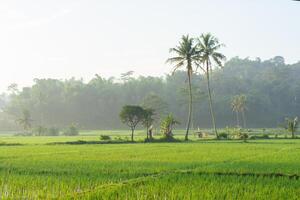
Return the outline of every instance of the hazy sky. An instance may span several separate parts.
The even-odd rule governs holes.
[[[165,64],[165,60],[169,57],[168,49],[176,45],[182,34],[196,36],[204,32],[210,32],[217,36],[226,46],[223,53],[229,58],[234,56],[247,57],[260,57],[264,59],[279,55],[283,55],[288,63],[300,61],[300,2],[288,0],[153,0],[32,0],[0,0],[0,91],[4,91],[10,83],[15,82],[22,86],[31,84],[33,78],[67,78],[74,77],[89,80],[96,73],[106,77],[117,76],[121,73],[132,70],[141,75],[160,75],[170,72],[171,67]]]

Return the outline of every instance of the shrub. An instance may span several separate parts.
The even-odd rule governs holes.
[[[269,135],[268,134],[264,134],[260,137],[263,139],[269,139]]]
[[[182,142],[182,141],[173,137],[165,136],[162,137],[158,139],[156,139],[152,138],[151,141],[151,142],[156,143],[154,142],[158,143],[171,142]],[[145,140],[145,142],[149,142],[149,140]]]
[[[176,120],[175,119],[172,114],[170,114],[167,116],[162,120],[160,128],[161,128],[161,131],[166,138],[171,138],[172,140],[173,136],[173,132],[172,134],[173,129],[173,125],[174,127],[177,123],[178,124],[180,123]]]
[[[249,139],[269,139],[270,138],[268,134],[262,134],[264,135],[257,136],[257,135],[249,137]]]
[[[34,131],[35,135],[40,136],[46,135],[48,130],[47,129],[46,127],[40,126],[36,126],[38,127],[34,128],[33,133]]]
[[[144,142],[146,143],[149,142],[153,142],[154,140],[155,139],[151,137],[149,138],[145,138]]]
[[[238,138],[245,141],[246,143],[246,141],[249,137],[250,136],[246,133],[240,133],[238,136]]]
[[[100,135],[100,140],[111,140],[111,137],[106,135]]]
[[[250,140],[254,140],[257,139],[257,136],[253,135],[249,137]]]
[[[129,139],[125,139],[120,136],[116,136],[118,137],[115,137],[115,141],[127,141]]]
[[[51,136],[59,136],[59,134],[60,130],[58,128],[54,127],[50,127],[46,132],[46,134],[44,135]]]
[[[15,133],[14,136],[32,136],[34,135],[30,132],[24,133],[25,132],[21,132],[19,133]]]
[[[79,132],[77,128],[77,127],[73,124],[71,125],[64,130],[63,133],[64,135],[69,136],[75,136],[79,135]]]
[[[228,134],[223,132],[224,133],[219,133],[219,139],[228,139],[229,138]]]

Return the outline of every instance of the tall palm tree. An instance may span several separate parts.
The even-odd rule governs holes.
[[[210,82],[210,78],[212,73],[213,66],[222,67],[222,62],[225,61],[226,57],[222,54],[217,51],[224,45],[219,43],[219,40],[215,37],[209,33],[206,34],[202,34],[198,39],[198,43],[197,45],[199,54],[198,57],[198,67],[205,73],[207,81],[207,87],[209,99],[209,105],[213,128],[216,136],[218,139],[218,135],[216,127],[216,121],[214,115],[212,99]]]
[[[198,55],[197,51],[197,47],[194,43],[194,39],[189,37],[189,35],[185,35],[187,36],[182,36],[182,38],[178,46],[175,47],[170,49],[170,53],[174,53],[177,55],[174,57],[172,57],[167,60],[168,63],[175,64],[174,66],[173,73],[178,69],[182,67],[186,67],[188,80],[189,92],[189,110],[187,124],[186,131],[185,140],[188,140],[188,136],[191,122],[192,110],[192,101],[193,103],[192,95],[192,91],[191,82],[193,71],[193,65],[197,60]]]

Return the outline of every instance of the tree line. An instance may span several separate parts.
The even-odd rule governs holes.
[[[158,77],[143,76],[135,77],[133,72],[125,73],[119,78],[114,77],[104,78],[97,74],[88,82],[73,78],[67,80],[47,79],[36,79],[31,87],[20,88],[15,84],[10,85],[8,93],[0,95],[0,128],[4,130],[20,128],[16,120],[22,118],[23,113],[29,112],[33,126],[43,125],[49,127],[65,127],[75,123],[81,129],[114,129],[127,127],[119,120],[119,114],[124,105],[141,105],[148,108],[152,108],[156,111],[154,126],[159,127],[160,121],[171,113],[180,123],[179,128],[186,128],[187,114],[189,110],[190,97],[189,92],[191,90],[193,108],[190,119],[190,126],[194,129],[199,128],[208,128],[212,127],[208,94],[207,89],[207,78],[205,73],[192,73],[190,78],[194,81],[189,84],[186,71],[175,71],[174,74]],[[214,112],[218,127],[237,126],[237,114],[246,120],[246,124],[238,122],[240,126],[255,127],[275,127],[282,123],[286,117],[292,117],[299,116],[300,110],[300,80],[298,76],[300,72],[300,63],[286,64],[283,57],[278,56],[267,60],[234,57],[225,63],[223,68],[213,70],[210,80],[212,90],[211,94],[214,104]],[[233,99],[243,94],[246,98],[246,104],[242,111],[238,103],[233,110]]]

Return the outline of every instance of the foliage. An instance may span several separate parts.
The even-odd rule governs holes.
[[[35,134],[38,136],[46,135],[47,131],[48,131],[47,128],[40,125],[38,126],[34,129]]]
[[[185,140],[188,140],[189,131],[192,118],[192,112],[193,96],[192,91],[191,80],[193,72],[193,64],[195,64],[198,58],[198,53],[197,46],[194,41],[194,39],[189,37],[189,35],[185,35],[187,36],[182,36],[182,38],[178,46],[175,47],[170,49],[170,53],[175,53],[175,56],[168,59],[167,62],[173,64],[174,64],[173,73],[180,68],[185,67],[186,69],[188,81],[189,93],[189,104],[188,109],[187,126],[186,131]]]
[[[298,130],[299,126],[298,117],[296,117],[293,119],[287,118],[285,119],[286,123],[285,127],[287,131],[288,131],[292,134],[292,138],[295,138],[295,132]]]
[[[246,95],[236,95],[232,98],[231,103],[231,107],[232,111],[236,113],[237,127],[241,126],[240,125],[239,120],[239,113],[242,113],[243,123],[244,129],[246,126],[245,112],[247,109],[247,105],[246,107],[247,102],[247,98]]]
[[[149,134],[149,130],[151,132],[152,130],[154,119],[154,110],[152,109],[144,109],[144,115],[142,121],[142,123],[146,129],[147,139],[149,139],[149,135],[151,139],[152,138],[152,134],[150,133]]]
[[[253,135],[248,138],[250,139],[270,139],[269,135],[268,134],[264,134],[262,135]],[[278,136],[279,135],[275,134],[275,138],[278,138]]]
[[[208,95],[209,97],[209,108],[214,132],[217,138],[219,137],[217,132],[216,123],[213,106],[211,90],[211,78],[214,64],[219,67],[223,67],[223,62],[227,58],[221,53],[217,51],[224,45],[220,43],[218,39],[208,32],[207,34],[202,34],[198,39],[197,47],[198,51],[198,60],[197,67],[201,69],[204,73],[206,77]]]
[[[20,88],[15,94],[8,93],[4,99],[3,111],[0,115],[0,130],[16,130],[20,125],[15,123],[15,119],[20,117],[24,107],[29,110],[32,118],[32,128],[41,125],[48,127],[55,126],[62,128],[75,123],[86,129],[124,129],[125,127],[117,117],[123,105],[128,104],[142,105],[144,99],[151,94],[157,95],[162,102],[168,103],[162,114],[173,113],[179,121],[186,122],[188,110],[187,102],[188,97],[182,95],[188,95],[188,90],[183,94],[181,88],[187,89],[187,72],[178,70],[172,75],[167,75],[160,77],[147,77],[139,76],[125,83],[119,81],[118,77],[112,78],[105,78],[97,76],[86,82],[80,79],[69,79],[65,80],[51,79],[37,79],[31,87]],[[247,128],[264,127],[275,127],[287,116],[298,116],[300,112],[300,80],[298,74],[300,74],[300,62],[292,64],[285,64],[281,61],[273,58],[266,60],[235,57],[226,62],[222,70],[215,69],[211,77],[211,85],[213,92],[214,113],[218,123],[218,127],[234,126],[236,123],[229,105],[233,96],[243,94],[247,94]],[[194,127],[206,128],[211,127],[211,122],[207,95],[201,95],[193,105],[193,120]],[[192,79],[193,92],[198,91],[202,93],[207,90],[205,74],[193,74]],[[41,91],[43,104],[39,104],[39,95]],[[43,116],[43,124],[39,123],[41,112]],[[178,128],[186,128],[186,123],[182,123]],[[183,107],[182,100],[186,102]]]
[[[74,136],[79,135],[79,132],[77,128],[74,124],[71,124],[71,125],[63,130],[63,135],[68,136]]]
[[[25,131],[27,131],[31,129],[33,119],[32,121],[31,116],[31,115],[29,110],[25,109],[24,110],[23,108],[21,117],[16,120],[17,123],[22,126]]]
[[[226,133],[222,132],[218,134],[220,140],[221,139],[229,139],[229,135]]]
[[[137,125],[144,120],[145,115],[145,111],[142,107],[138,106],[130,105],[126,105],[125,107],[124,105],[119,115],[122,122],[124,123],[131,128],[132,133],[131,135],[131,139],[133,142],[134,131]]]
[[[250,136],[246,133],[243,133],[241,132],[237,134],[237,138],[244,141],[245,143],[249,137]]]
[[[172,138],[173,136],[172,130],[173,130],[174,125],[179,124],[181,124],[172,116],[174,115],[170,114],[168,115],[162,120],[160,128],[161,128],[161,131],[163,135],[167,138]]]
[[[143,98],[141,106],[145,109],[153,109],[154,113],[154,117],[155,121],[160,121],[158,120],[162,117],[161,116],[165,115],[168,109],[168,103],[163,100],[163,98],[153,92],[148,94]]]
[[[111,137],[107,135],[100,135],[100,140],[111,140]]]
[[[46,135],[49,136],[59,136],[60,132],[59,128],[55,127],[51,127],[47,129]],[[77,135],[76,134],[76,130],[75,133],[73,129],[72,131],[71,128],[68,133],[71,133],[73,131],[73,134]],[[63,133],[66,135],[66,132]],[[78,133],[77,134],[78,136]]]

